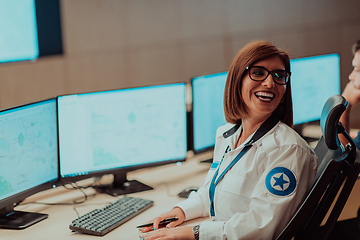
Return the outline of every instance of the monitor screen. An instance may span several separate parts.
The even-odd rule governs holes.
[[[322,109],[327,99],[332,96],[341,94],[340,83],[340,58],[338,54],[334,53],[335,54],[330,54],[294,59],[291,60],[291,83],[293,106],[293,115],[294,125],[306,123],[319,120],[321,115]]]
[[[194,77],[192,80],[192,110],[193,132],[193,151],[197,153],[212,149],[215,144],[216,129],[226,123],[223,108],[223,97],[227,73],[225,72],[218,73]]]
[[[19,61],[34,60],[42,56],[61,54],[63,53],[61,27],[61,17],[59,0],[18,0],[14,1],[4,0],[0,0],[0,63],[13,62]]]
[[[58,147],[56,99],[52,99],[9,109],[0,112],[0,155],[1,159],[0,164],[0,205],[1,213],[8,212],[12,212],[14,203],[18,203],[27,197],[39,191],[52,187],[58,179]],[[4,216],[0,214],[0,227],[4,227],[5,223],[11,224]]]
[[[97,174],[114,173],[118,171],[127,171],[185,160],[187,151],[186,134],[186,120],[185,83],[108,91],[59,96],[58,101],[60,172],[63,179],[73,180],[78,176],[88,177]]]
[[[0,43],[0,62],[6,62],[26,60],[32,60],[37,58],[39,53],[37,33],[35,0],[24,0],[16,1],[0,0],[0,30],[1,34]]]

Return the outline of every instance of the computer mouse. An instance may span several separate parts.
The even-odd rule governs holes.
[[[178,193],[178,196],[181,198],[188,198],[188,197],[192,191],[197,191],[198,189],[198,187],[192,186],[190,187],[188,187]]]

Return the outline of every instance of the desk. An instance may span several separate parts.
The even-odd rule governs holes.
[[[78,217],[74,209],[75,207],[80,216],[96,208],[100,208],[104,206],[109,202],[114,202],[117,198],[101,193],[96,194],[95,197],[90,197],[85,203],[71,206],[67,205],[46,205],[30,204],[18,206],[16,210],[28,211],[45,213],[49,214],[48,218],[29,227],[23,230],[14,230],[0,229],[0,239],[23,240],[27,239],[48,240],[67,239],[65,240],[113,239],[122,240],[139,239],[140,232],[135,226],[145,223],[155,217],[171,209],[174,205],[183,200],[176,196],[178,192],[189,186],[202,186],[210,165],[205,163],[199,162],[207,156],[202,155],[191,158],[179,166],[174,164],[153,168],[140,170],[128,173],[128,179],[136,179],[153,187],[154,190],[137,193],[129,195],[130,196],[153,200],[155,205],[129,221],[102,237],[75,233],[71,232],[69,225],[72,221]],[[29,197],[25,202],[69,202],[75,199],[81,199],[84,195],[78,190],[69,190],[59,186],[58,188],[45,191]],[[193,225],[208,218],[204,218],[183,223]],[[96,193],[92,188],[88,188],[85,192],[89,195]],[[211,153],[207,153],[209,158]]]

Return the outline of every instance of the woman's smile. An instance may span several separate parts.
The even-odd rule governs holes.
[[[275,96],[276,95],[272,92],[264,91],[257,91],[259,92],[255,92],[255,96],[261,100],[262,101],[269,102],[273,100]]]

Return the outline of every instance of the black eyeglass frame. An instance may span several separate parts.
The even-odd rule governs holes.
[[[291,75],[291,72],[284,70],[279,69],[272,71],[269,70],[262,66],[257,66],[253,65],[255,66],[247,66],[246,69],[251,80],[256,81],[263,81],[271,74],[273,78],[274,82],[280,85],[286,85],[286,82],[287,84]],[[254,79],[251,77],[250,70],[254,67],[263,69],[267,71],[267,75],[261,80]],[[277,72],[281,71],[279,72],[285,72],[287,74],[285,79],[285,83],[279,82],[277,81],[278,77],[274,74]]]

